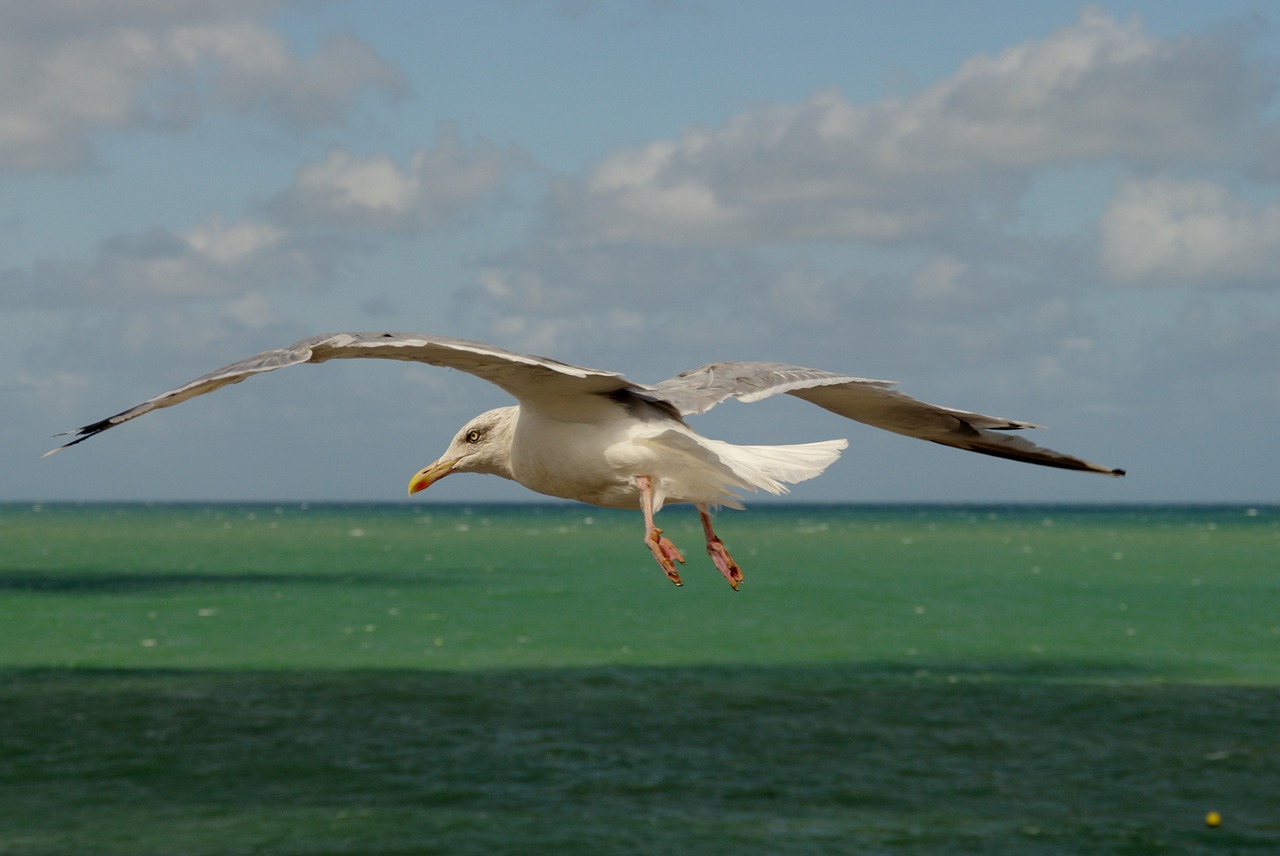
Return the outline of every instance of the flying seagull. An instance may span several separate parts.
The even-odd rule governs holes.
[[[786,492],[786,485],[817,477],[848,447],[845,440],[774,446],[743,446],[705,437],[690,428],[684,418],[699,414],[730,398],[751,403],[783,392],[853,420],[904,435],[988,455],[1054,467],[1120,476],[1125,473],[1035,445],[1024,438],[1000,432],[1041,426],[924,403],[893,390],[894,383],[771,362],[724,362],[708,364],[652,385],[635,383],[617,373],[578,366],[473,341],[420,334],[376,332],[318,335],[225,366],[120,413],[70,432],[76,438],[45,454],[52,454],[156,409],[172,406],[258,374],[294,365],[352,358],[397,359],[456,369],[487,380],[514,396],[518,404],[481,413],[461,428],[440,458],[415,474],[407,487],[411,495],[456,472],[488,473],[510,479],[538,493],[603,506],[642,510],[647,547],[672,583],[683,585],[675,565],[686,559],[655,524],[654,516],[666,502],[691,502],[698,511],[712,562],[736,591],[742,571],[713,530],[710,508],[721,505],[740,509],[740,491]]]

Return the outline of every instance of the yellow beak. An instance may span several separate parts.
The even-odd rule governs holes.
[[[452,460],[442,459],[435,462],[416,473],[409,483],[408,492],[410,496],[425,489],[440,479],[450,474],[456,462]]]

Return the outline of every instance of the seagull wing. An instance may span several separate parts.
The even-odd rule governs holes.
[[[76,438],[46,454],[80,443],[96,434],[157,409],[172,406],[264,372],[305,363],[319,363],[334,359],[367,358],[406,360],[456,369],[490,381],[523,402],[569,395],[644,389],[616,373],[575,366],[544,357],[521,354],[475,341],[417,334],[376,332],[327,334],[306,338],[284,348],[270,350],[223,367],[112,416],[67,433]]]
[[[953,409],[923,402],[894,390],[895,382],[854,377],[821,370],[768,362],[727,362],[710,364],[691,370],[649,388],[650,394],[667,402],[684,416],[702,413],[729,398],[751,403],[781,393],[793,395],[844,417],[896,433],[983,454],[1047,466],[1097,472],[1115,476],[1125,475],[1123,470],[1109,468],[1039,446],[1026,439],[996,432],[1041,427],[1036,424]]]

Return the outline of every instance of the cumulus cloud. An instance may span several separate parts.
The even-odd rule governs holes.
[[[278,3],[261,0],[231,0],[209,3],[157,0],[44,0],[38,3],[0,3],[0,168],[19,171],[75,168],[91,161],[93,135],[100,131],[189,124],[211,111],[251,112],[294,125],[314,126],[341,122],[357,98],[373,89],[396,96],[407,88],[403,74],[353,35],[334,36],[309,56],[300,56],[261,20]]]
[[[440,134],[434,147],[417,150],[405,168],[384,154],[360,158],[340,149],[299,169],[292,185],[268,202],[260,216],[228,221],[216,216],[181,231],[163,227],[113,236],[103,241],[89,260],[45,259],[27,267],[0,271],[0,306],[19,309],[49,309],[80,305],[98,306],[238,300],[249,294],[312,289],[332,284],[337,264],[360,247],[357,236],[431,230],[466,218],[503,189],[513,170],[528,163],[523,156],[483,141],[467,147],[450,128]],[[367,303],[370,312],[388,312],[388,304]]]
[[[718,128],[692,127],[676,139],[660,140],[605,156],[583,180],[563,180],[551,192],[550,211],[563,227],[606,240],[722,245],[821,239],[893,242],[929,234],[960,217],[971,218],[976,204],[1006,204],[1023,189],[1033,168],[1100,161],[1145,164],[1213,157],[1237,145],[1252,112],[1271,92],[1267,77],[1244,59],[1241,38],[1214,34],[1166,40],[1147,33],[1138,18],[1123,23],[1091,7],[1075,23],[1041,39],[966,61],[951,77],[911,95],[859,106],[833,90],[821,90],[799,104],[766,105],[748,110]]]
[[[468,147],[451,126],[440,131],[433,147],[416,150],[404,167],[385,154],[360,157],[342,149],[330,151],[322,160],[301,166],[291,186],[271,200],[267,207],[280,221],[295,225],[363,232],[376,231],[388,232],[421,231],[435,228],[464,216],[503,189],[513,170],[529,162],[513,149],[503,149],[484,139]]]
[[[330,281],[336,246],[304,241],[273,225],[250,220],[228,222],[216,217],[180,233],[158,227],[144,232],[117,236],[103,242],[90,261],[45,260],[28,269],[12,269],[0,274],[0,303],[12,308],[33,309],[239,299],[252,292],[314,286]]]
[[[283,344],[315,331],[299,326],[265,294],[250,293],[233,300],[195,304],[147,304],[125,307],[99,307],[90,312],[77,313],[72,323],[50,328],[49,332],[30,343],[23,361],[41,373],[63,373],[68,379],[84,385],[85,378],[130,375],[140,383],[134,393],[146,391],[155,384],[158,364],[175,383],[198,375],[217,365],[220,354],[229,360],[261,350],[263,342]],[[114,401],[101,406],[114,406],[125,402]]]
[[[1071,277],[1065,272],[1048,287],[1035,274],[1012,272],[942,253],[893,271],[835,271],[801,258],[771,259],[757,252],[630,244],[541,243],[523,247],[490,259],[458,296],[455,311],[486,337],[511,347],[561,355],[607,354],[598,361],[639,367],[638,378],[689,367],[667,363],[665,355],[695,353],[705,358],[780,359],[872,373],[963,373],[995,363],[1004,365],[1004,381],[1029,378],[1032,367],[1006,358],[1011,354],[1064,354],[1063,359],[1081,360],[1080,342],[1097,340],[1091,319],[1069,298]],[[996,384],[990,376],[981,376],[980,384]]]
[[[1104,272],[1116,283],[1190,283],[1210,285],[1258,285],[1273,287],[1280,281],[1280,204],[1256,205],[1231,193],[1226,187],[1211,181],[1160,177],[1124,181],[1099,222],[1100,259]]]
[[[485,329],[497,341],[543,354],[577,348],[622,349],[646,339],[654,350],[663,350],[685,333],[689,325],[720,318],[706,333],[716,337],[721,324],[732,324],[735,294],[758,294],[764,286],[764,267],[744,258],[727,258],[682,247],[613,246],[546,241],[532,243],[490,258],[481,264],[473,281],[455,294],[453,314]]]

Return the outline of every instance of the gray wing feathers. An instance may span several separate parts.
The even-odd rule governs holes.
[[[474,341],[414,334],[377,332],[327,334],[306,338],[284,348],[270,350],[223,367],[112,416],[67,433],[76,437],[46,454],[77,444],[106,430],[157,409],[171,406],[258,374],[297,364],[324,362],[331,359],[368,358],[408,360],[457,369],[486,379],[520,399],[527,394],[548,393],[607,392],[638,387],[616,373],[574,366],[551,359],[516,353]]]
[[[104,431],[157,409],[172,406],[192,398],[244,380],[252,375],[310,361],[313,354],[304,340],[289,347],[267,351],[223,367],[117,414],[66,433],[75,435],[74,439],[45,453],[45,457],[63,449],[77,444]]]
[[[1039,446],[1024,438],[998,432],[1041,427],[1034,424],[979,414],[928,404],[892,390],[867,388],[854,385],[837,385],[815,388],[792,390],[791,394],[838,414],[892,432],[987,455],[1058,468],[1090,471],[1116,476],[1124,475],[1124,471],[1098,465],[1082,459]]]
[[[522,377],[595,378],[607,379],[607,388],[632,385],[616,373],[572,365],[549,358],[518,353],[475,341],[408,333],[340,333],[305,339],[291,347],[308,347],[313,353],[312,362],[344,358],[367,358],[396,359],[419,362],[461,370],[489,379],[500,378],[517,387],[523,385],[510,379]]]
[[[838,415],[892,432],[979,453],[1041,465],[1119,475],[1125,473],[1035,445],[1026,439],[995,432],[1041,427],[1034,424],[928,404],[892,389],[894,382],[859,378],[813,369],[766,362],[712,363],[679,375],[650,388],[686,415],[701,413],[730,397],[750,403],[782,392],[806,400]]]
[[[672,404],[683,416],[700,414],[729,398],[750,402],[758,401],[776,394],[830,384],[857,383],[884,389],[893,386],[892,382],[856,378],[820,370],[769,362],[722,362],[708,364],[685,372],[651,387],[652,392]]]

